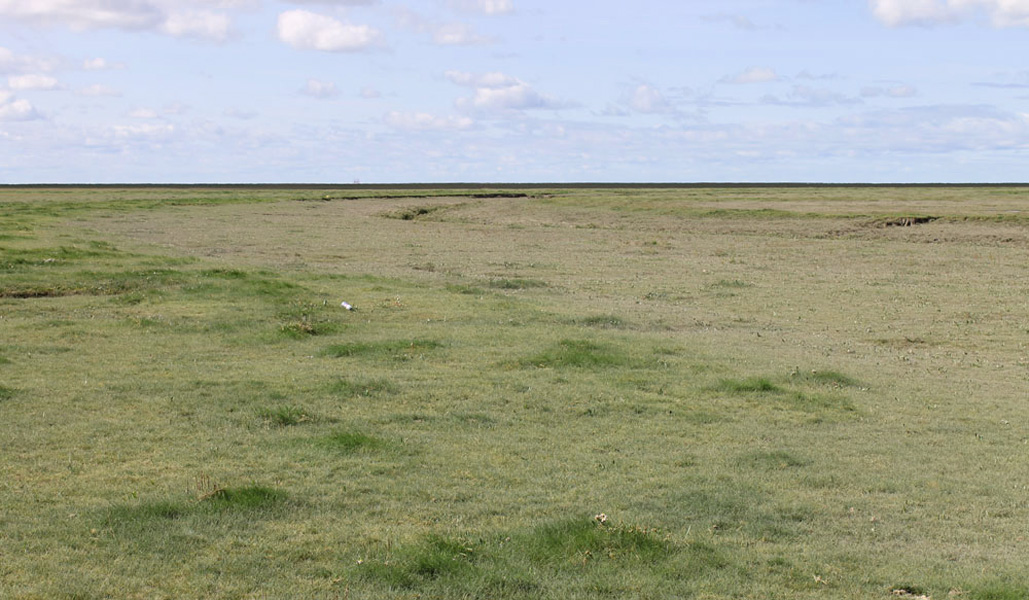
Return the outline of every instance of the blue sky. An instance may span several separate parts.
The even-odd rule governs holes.
[[[366,0],[0,0],[0,183],[521,182],[577,182],[807,181],[812,182],[978,182],[1029,181],[1029,0],[726,0],[716,1]]]

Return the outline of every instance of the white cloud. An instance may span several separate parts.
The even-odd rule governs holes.
[[[479,74],[450,70],[443,74],[448,80],[460,86],[474,88],[474,93],[471,97],[459,98],[455,103],[458,109],[464,112],[480,111],[493,112],[506,112],[533,109],[559,109],[568,108],[573,105],[538,92],[526,83],[512,76],[499,72]]]
[[[78,95],[94,97],[109,96],[118,96],[122,95],[119,91],[101,84],[93,84],[83,88],[82,88],[76,92]]]
[[[474,95],[469,98],[462,98],[457,101],[458,108],[466,110],[505,111],[533,109],[553,109],[568,108],[567,104],[561,102],[547,95],[541,94],[527,84],[520,82],[518,84],[500,88],[486,87],[476,88]]]
[[[155,119],[159,116],[156,110],[148,108],[137,108],[130,112],[129,116],[133,118],[144,119]]]
[[[53,90],[60,89],[59,83],[54,77],[38,74],[28,74],[24,75],[12,76],[8,77],[8,86],[13,90],[17,90],[21,91],[28,90]]]
[[[221,41],[227,38],[229,29],[229,17],[223,13],[211,12],[210,7],[237,7],[239,3],[232,0],[6,0],[0,0],[0,18],[16,19],[33,24],[48,26],[61,25],[77,30],[115,28],[129,30],[149,30],[163,33],[176,37],[190,37]]]
[[[449,4],[451,7],[461,11],[493,15],[505,14],[513,12],[514,8],[511,0],[450,0]]]
[[[332,52],[350,52],[366,50],[381,45],[383,37],[380,31],[367,25],[354,25],[342,22],[334,18],[303,10],[293,10],[281,13],[278,18],[277,29],[279,39],[297,49],[308,49]]]
[[[656,113],[667,112],[670,108],[666,100],[660,91],[650,85],[644,84],[640,84],[632,92],[628,100],[628,104],[633,110],[643,113]]]
[[[464,130],[469,129],[474,125],[474,121],[468,117],[448,116],[440,116],[422,112],[407,112],[391,111],[385,115],[384,120],[389,126],[406,131],[457,130]]]
[[[765,67],[752,67],[733,76],[728,76],[721,79],[723,83],[741,84],[762,83],[778,81],[779,77],[774,69]]]
[[[58,65],[60,61],[55,59],[51,59],[21,55],[17,55],[10,50],[4,47],[0,47],[0,74],[35,72],[46,72],[54,70]]]
[[[0,92],[0,121],[26,121],[42,118],[34,107],[27,100],[21,99],[13,99],[9,92]]]
[[[112,27],[128,29],[141,29],[157,26],[162,20],[162,11],[151,2],[131,0],[0,0],[0,15],[7,17],[43,24],[63,24],[76,29],[86,29]]]
[[[364,99],[376,99],[382,96],[381,92],[374,88],[370,87],[365,87],[360,91],[359,96]]]
[[[493,41],[491,38],[477,34],[470,25],[463,23],[449,23],[437,25],[433,28],[432,35],[433,42],[438,45],[477,45],[489,43]]]
[[[315,79],[308,79],[304,87],[300,89],[300,93],[311,97],[324,99],[334,97],[339,94],[338,90],[335,84],[331,82],[326,82]]]
[[[161,27],[162,31],[175,37],[190,37],[218,41],[224,41],[229,37],[230,27],[230,20],[227,15],[208,11],[176,11],[169,14]]]
[[[954,22],[974,17],[978,12],[983,12],[989,16],[993,25],[997,27],[1029,26],[1029,0],[869,0],[874,16],[889,27],[908,25],[928,25]]]

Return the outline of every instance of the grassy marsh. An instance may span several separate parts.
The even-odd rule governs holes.
[[[20,599],[62,597],[305,598],[871,598],[909,597],[1028,598],[1026,524],[1029,520],[1029,283],[1029,190],[1021,188],[762,188],[455,190],[352,190],[345,188],[3,188],[0,196],[0,596]]]

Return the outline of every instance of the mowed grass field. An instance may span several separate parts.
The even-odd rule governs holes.
[[[1029,187],[885,187],[371,189],[367,188],[0,188],[0,598],[703,598],[1011,600],[1029,598]]]

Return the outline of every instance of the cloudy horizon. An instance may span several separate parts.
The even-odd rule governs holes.
[[[722,2],[551,3],[520,0],[0,0],[0,183],[124,183],[763,182],[1020,182],[1029,149],[1029,68],[1023,63],[1029,36],[1029,0],[726,0]]]

